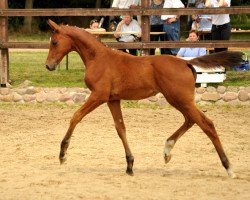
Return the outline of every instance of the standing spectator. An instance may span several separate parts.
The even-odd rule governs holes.
[[[163,27],[164,32],[166,33],[165,36],[165,40],[168,41],[179,41],[180,37],[180,19],[179,21],[180,16],[174,15],[162,15],[161,18],[164,22]],[[182,0],[165,0],[163,8],[184,8],[184,4],[180,1]],[[173,49],[168,48],[164,48],[164,52],[165,54],[176,55],[178,52],[179,48],[171,48]]]
[[[178,53],[177,56],[180,57],[196,57],[206,55],[206,48],[181,48]],[[199,37],[197,32],[195,30],[191,30],[189,33],[189,38],[188,36],[187,41],[189,41],[193,42],[198,41]]]
[[[114,0],[111,7],[114,8],[125,9],[136,8],[140,7],[141,4],[141,0]],[[136,21],[137,19],[140,25],[141,23],[140,16],[135,17]],[[116,23],[120,22],[119,16],[118,18],[118,22]],[[115,18],[117,18],[116,16]]]
[[[229,14],[219,14],[215,15],[211,15],[212,17],[212,27],[211,31],[212,35],[212,40],[228,40],[230,39],[231,31],[230,19]],[[206,0],[205,6],[208,7],[230,7],[231,1],[232,0]],[[214,51],[216,52],[225,51],[228,49],[226,48],[215,48]]]
[[[188,30],[191,30],[194,19],[195,21],[194,15],[188,15],[188,20],[187,24],[188,26]],[[195,5],[196,0],[188,0],[187,7],[187,8],[191,8],[196,6]]]
[[[163,22],[160,15],[153,15],[151,16],[150,17],[150,31],[153,32],[163,32]],[[153,9],[159,9],[163,8],[164,0],[152,0],[151,3],[150,8]],[[162,34],[158,35],[151,35],[150,37],[151,41],[164,41],[164,35],[160,35]],[[155,53],[155,49],[150,49],[150,55],[154,55]],[[161,53],[162,55],[163,53],[163,49],[160,49]]]
[[[139,8],[141,5],[141,0],[114,0],[111,7],[114,8],[126,9],[131,8]],[[135,16],[134,19],[136,19],[139,23],[140,25],[141,23],[141,17],[139,16]],[[118,24],[121,20],[120,16],[116,17],[115,18]]]
[[[197,31],[202,33],[201,38],[199,39],[204,40],[210,40],[212,39],[211,32],[212,24],[212,20],[211,15],[196,15],[195,19],[198,25]],[[205,0],[197,0],[196,3],[196,7],[199,8],[205,8]]]
[[[141,0],[114,0],[111,7],[114,8],[126,9],[131,8],[136,8],[140,6],[141,2]]]
[[[139,38],[141,37],[141,28],[137,21],[134,19],[132,19],[132,16],[128,14],[127,14],[122,17],[122,20],[117,26],[116,32],[125,32],[124,34],[120,33],[115,33],[114,35],[120,43],[121,42],[134,42]],[[128,49],[129,53],[133,55],[136,55],[137,51],[137,49]],[[127,34],[130,32],[136,32],[133,34]],[[126,52],[126,49],[122,49],[122,51]]]

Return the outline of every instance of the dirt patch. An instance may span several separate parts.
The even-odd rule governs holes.
[[[165,166],[163,158],[163,148],[165,141],[182,123],[183,119],[179,112],[173,109],[149,109],[129,108],[123,109],[129,143],[135,158],[134,168],[135,176],[131,177],[125,174],[125,161],[123,147],[119,138],[116,133],[111,115],[107,107],[103,105],[87,116],[77,127],[72,138],[68,153],[68,159],[65,165],[59,165],[58,156],[60,143],[68,127],[70,119],[76,108],[45,107],[41,108],[27,107],[19,107],[13,106],[0,106],[0,142],[0,164],[0,199],[68,199],[179,199],[226,199],[250,199],[250,145],[250,107],[238,108],[208,108],[206,114],[209,118],[213,119],[225,150],[234,167],[238,179],[230,179],[222,166],[214,148],[210,141],[196,125],[190,129],[177,143],[172,152],[173,156],[171,161]]]

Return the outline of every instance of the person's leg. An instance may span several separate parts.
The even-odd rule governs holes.
[[[157,25],[151,25],[150,28],[151,33],[152,32],[156,32],[157,30]],[[157,41],[158,38],[157,35],[150,35],[150,41]],[[153,49],[150,49],[150,55],[155,55],[155,48],[151,48]]]
[[[221,29],[221,33],[220,31],[221,35],[220,37],[221,39],[222,40],[229,40],[231,35],[231,27],[229,23],[224,25],[223,26]],[[221,51],[226,51],[229,49],[227,48],[221,48]]]
[[[163,32],[165,32],[164,39],[166,41],[171,41],[170,37],[171,33],[171,24],[164,23],[163,28]],[[169,48],[164,48],[162,49],[163,53],[163,54],[167,54],[172,55],[171,49]]]
[[[172,23],[173,25],[172,40],[173,41],[179,41],[180,39],[180,20],[178,20],[174,23]],[[171,51],[173,55],[177,55],[177,54],[179,50],[179,48],[172,48]]]
[[[212,40],[219,40],[223,39],[221,37],[221,31],[223,30],[215,25],[213,25],[212,28],[211,32],[212,34]],[[216,53],[217,52],[225,51],[225,48],[214,48],[214,52]]]
[[[165,35],[161,34],[159,36],[159,40],[161,41],[165,41],[164,36]],[[159,32],[164,32],[163,29],[163,24],[159,25]],[[164,54],[164,52],[163,48],[160,48],[161,55],[162,54]]]
[[[138,56],[137,55],[137,49],[129,49],[129,53],[132,55]]]
[[[220,36],[220,32],[219,27],[218,29],[216,25],[212,25],[211,33],[212,37],[212,40],[220,40],[221,39]],[[214,52],[220,52],[220,49],[218,48],[214,48]]]
[[[167,24],[165,23],[163,27],[164,28],[164,32],[166,32],[165,36],[165,40],[170,41],[179,41],[180,29],[180,22],[179,20],[173,23],[169,24]],[[165,50],[164,49],[165,54],[177,55],[176,54],[178,53],[179,49],[180,48],[173,48],[169,49],[169,48]],[[170,51],[171,53],[168,52]]]

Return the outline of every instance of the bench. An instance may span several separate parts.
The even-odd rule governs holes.
[[[198,66],[193,66],[195,69],[197,74],[196,83],[199,83],[201,87],[207,87],[207,84],[210,83],[219,83],[223,82],[226,78],[226,71],[224,67],[220,66],[216,66],[213,68],[209,69],[205,69]],[[189,60],[193,58],[194,57],[179,57],[186,60]]]

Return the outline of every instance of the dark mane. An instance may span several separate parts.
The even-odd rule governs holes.
[[[66,34],[67,35],[71,37],[73,34],[74,36],[73,35],[74,39],[76,37],[80,39],[80,38],[85,37],[83,38],[88,38],[87,42],[88,41],[91,40],[93,46],[94,45],[101,45],[105,47],[108,47],[94,36],[96,35],[94,35],[87,31],[83,28],[82,28],[75,26],[64,25],[60,25],[61,29],[62,27]],[[84,42],[86,42],[86,39],[84,39]]]

